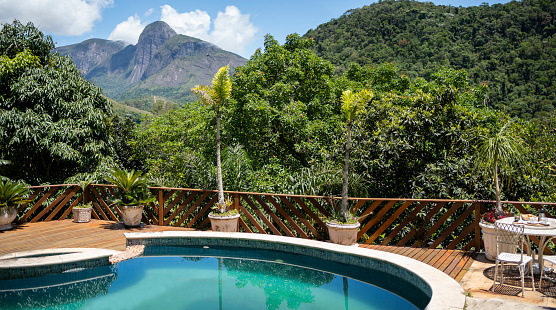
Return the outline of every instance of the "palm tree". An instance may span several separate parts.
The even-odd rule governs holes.
[[[225,208],[226,204],[223,191],[222,172],[221,156],[220,137],[220,131],[221,109],[227,102],[231,96],[231,92],[232,88],[231,81],[229,74],[229,64],[227,66],[220,68],[213,78],[211,87],[203,85],[198,85],[191,89],[200,99],[205,104],[214,108],[216,112],[216,138],[217,160],[217,171],[218,193],[218,204],[223,208]]]
[[[354,94],[351,90],[347,90],[342,93],[342,113],[347,123],[346,126],[346,149],[344,166],[342,192],[342,199],[340,211],[340,216],[344,222],[348,221],[349,214],[347,204],[348,190],[349,161],[351,138],[351,130],[354,122],[358,116],[364,113],[364,107],[367,102],[371,100],[374,94],[366,89],[364,89]]]
[[[495,186],[496,204],[495,216],[499,216],[504,214],[501,203],[500,195],[499,174],[500,169],[511,169],[515,167],[526,167],[526,160],[527,148],[521,138],[512,134],[511,127],[512,120],[510,119],[496,132],[488,136],[483,136],[479,137],[480,141],[477,152],[475,167],[478,171],[486,171],[491,172],[494,179]]]

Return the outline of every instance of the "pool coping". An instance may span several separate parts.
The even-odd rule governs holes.
[[[91,268],[111,264],[109,258],[117,254],[122,253],[121,251],[93,248],[52,248],[50,249],[44,249],[12,253],[0,256],[0,279],[13,279],[25,277],[33,277],[47,274],[64,272],[72,269],[81,268]]]
[[[465,305],[465,296],[463,288],[452,278],[443,272],[431,266],[413,259],[397,254],[370,249],[362,248],[357,245],[349,246],[340,245],[326,242],[290,237],[271,235],[244,233],[227,233],[207,231],[165,231],[161,232],[142,232],[124,233],[128,244],[135,244],[142,239],[173,238],[222,238],[244,240],[254,240],[280,243],[322,250],[365,257],[387,262],[408,270],[414,273],[427,283],[432,288],[432,294],[430,302],[425,309],[430,310],[436,309],[447,310],[463,309]]]

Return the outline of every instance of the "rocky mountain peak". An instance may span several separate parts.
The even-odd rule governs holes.
[[[132,83],[139,81],[142,77],[151,60],[161,46],[163,46],[169,39],[177,34],[168,24],[162,21],[158,21],[148,25],[143,31],[140,36],[137,44],[131,80]]]

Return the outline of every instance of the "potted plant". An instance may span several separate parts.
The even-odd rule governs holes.
[[[528,151],[521,138],[513,134],[511,130],[512,119],[510,119],[499,129],[489,135],[478,136],[479,144],[477,150],[475,165],[475,169],[481,173],[485,173],[494,178],[496,205],[494,210],[483,215],[483,219],[479,224],[482,229],[486,257],[490,260],[496,260],[496,237],[493,223],[497,220],[509,216],[503,209],[501,202],[501,194],[499,176],[499,170],[502,168],[512,172],[514,167],[520,167],[527,170],[526,155]]]
[[[92,203],[86,201],[86,196],[85,192],[90,185],[96,181],[92,179],[88,179],[79,182],[78,185],[82,191],[81,196],[81,203],[76,206],[72,208],[73,218],[73,222],[78,223],[86,223],[91,221]]]
[[[211,227],[213,231],[228,232],[237,232],[238,222],[240,215],[237,209],[232,209],[233,201],[229,196],[223,205],[219,203],[217,203],[212,207],[213,211],[209,213],[209,218],[211,222]]]
[[[331,203],[337,218],[325,222],[328,229],[331,242],[344,245],[351,245],[357,242],[357,233],[360,226],[358,219],[352,216],[348,210],[348,187],[349,161],[351,137],[351,129],[355,120],[363,113],[365,104],[372,99],[373,93],[365,89],[355,93],[347,89],[342,94],[342,114],[346,121],[346,148],[343,175],[342,194],[341,206],[337,211],[332,198]]]
[[[324,197],[332,207],[333,218],[325,218],[325,223],[328,229],[330,241],[333,243],[344,245],[354,245],[357,241],[357,235],[359,227],[360,227],[359,218],[352,215],[348,212],[345,218],[344,214],[336,203],[336,198],[332,196]]]
[[[495,210],[491,210],[491,211],[484,213],[479,224],[481,228],[482,234],[485,250],[485,257],[491,261],[495,261],[497,256],[497,246],[495,224],[496,220],[513,216],[504,210],[502,214],[497,214]],[[502,250],[505,252],[513,253],[513,249],[509,248]]]
[[[8,178],[7,180],[0,181],[0,230],[7,230],[12,228],[11,224],[17,216],[18,209],[16,208],[20,205],[28,202],[25,197],[29,191],[23,184],[11,182]]]
[[[216,211],[209,214],[212,229],[216,231],[237,231],[237,222],[240,216],[237,210],[230,210],[232,203],[231,199],[225,201],[224,196],[222,176],[220,127],[221,117],[221,109],[228,101],[231,96],[232,85],[229,73],[229,66],[225,66],[220,68],[213,78],[211,87],[203,85],[198,85],[191,89],[200,99],[203,104],[210,106],[216,111],[216,149],[217,171],[218,203],[212,208]]]
[[[73,222],[78,223],[86,223],[91,221],[92,203],[88,202],[90,203],[84,204],[79,204],[76,206],[72,208],[73,218]]]
[[[143,177],[141,172],[132,170],[128,171],[116,168],[109,172],[109,175],[106,177],[108,181],[117,186],[116,195],[118,196],[112,200],[112,204],[116,206],[120,212],[124,225],[128,227],[132,227],[139,226],[141,222],[144,205],[151,202],[155,201],[155,197],[149,191],[147,185],[147,178]]]

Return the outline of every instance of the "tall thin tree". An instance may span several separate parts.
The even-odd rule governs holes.
[[[211,87],[203,85],[198,85],[191,89],[200,99],[205,104],[215,109],[216,115],[216,140],[217,162],[218,201],[219,206],[225,206],[225,202],[223,190],[221,154],[221,136],[220,131],[221,109],[228,101],[231,96],[232,85],[229,73],[229,65],[220,68],[213,78]]]
[[[374,94],[368,90],[364,89],[356,93],[349,90],[344,91],[341,98],[342,102],[342,113],[346,121],[346,148],[344,166],[342,192],[342,199],[340,211],[340,215],[344,222],[347,222],[349,215],[347,203],[348,197],[348,189],[349,161],[351,142],[351,132],[354,121],[365,111],[365,104],[372,99]]]
[[[504,212],[501,203],[501,194],[499,176],[500,169],[506,169],[510,170],[516,167],[527,168],[526,161],[527,147],[521,138],[512,133],[511,124],[514,122],[510,119],[498,130],[488,135],[479,137],[480,142],[477,149],[475,168],[479,171],[486,171],[490,173],[494,179],[496,200],[496,205],[495,216],[501,216]]]

